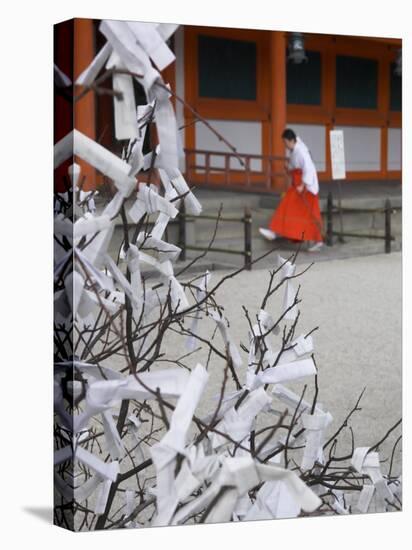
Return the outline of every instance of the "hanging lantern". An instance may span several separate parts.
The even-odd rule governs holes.
[[[397,55],[395,63],[394,74],[398,76],[401,76],[402,74],[402,50],[400,47],[397,52]]]
[[[292,61],[293,63],[298,64],[302,63],[303,61],[307,61],[308,59],[305,53],[304,44],[304,38],[302,33],[295,32],[289,34],[288,49],[289,53],[288,56],[288,60]]]

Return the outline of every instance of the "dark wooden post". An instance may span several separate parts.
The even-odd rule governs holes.
[[[225,185],[228,185],[229,183],[230,162],[230,157],[228,153],[226,153],[224,157],[225,171],[224,173]]]
[[[243,220],[244,226],[244,236],[245,254],[244,259],[245,257],[244,264],[246,269],[251,271],[252,265],[252,218],[250,210],[248,207],[245,207]]]
[[[186,229],[185,206],[183,200],[182,205],[178,217],[178,245],[181,249],[180,260],[185,261],[186,259]]]
[[[246,156],[244,157],[245,161],[246,179],[246,185],[248,189],[250,186],[250,156]]]
[[[192,153],[190,150],[186,149],[185,150],[185,170],[186,178],[189,182],[191,178],[191,169]]]
[[[266,167],[266,173],[267,171],[266,178],[266,185],[268,189],[271,189],[273,173],[272,161],[272,157],[268,157],[268,161]]]
[[[391,204],[389,199],[387,199],[385,203],[385,253],[390,253],[391,251],[391,238],[392,240],[391,231]]]
[[[325,243],[329,246],[333,246],[333,200],[332,193],[330,192],[328,193],[327,202],[327,230],[326,239],[327,243]]]
[[[209,180],[210,161],[210,153],[208,152],[206,152],[205,157],[205,183],[207,184]]]

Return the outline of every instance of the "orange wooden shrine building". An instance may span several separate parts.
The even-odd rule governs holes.
[[[282,157],[285,151],[280,136],[286,126],[292,127],[309,146],[322,182],[331,180],[331,168],[328,131],[337,127],[344,129],[347,180],[399,180],[401,173],[402,77],[396,69],[402,40],[393,38],[373,38],[304,33],[303,38],[307,61],[297,64],[288,59],[288,44],[291,32],[180,26],[169,43],[176,56],[176,61],[164,71],[164,77],[180,97],[190,105],[244,155],[249,190],[282,188],[283,178],[277,175],[283,168],[283,160],[273,161],[268,172],[269,156]],[[182,158],[182,167],[191,182],[237,188],[245,185],[245,170],[225,145],[180,102],[175,102],[181,144],[187,158]],[[55,26],[55,59],[58,66],[70,76],[76,78],[103,45],[105,39],[98,31],[98,20],[76,19]],[[112,150],[120,149],[114,138],[112,97],[90,94],[74,105],[74,126]],[[56,140],[62,136],[73,121],[62,99],[57,97],[55,110],[59,123],[55,133]],[[87,189],[98,185],[100,176],[89,167],[83,167],[88,180]]]

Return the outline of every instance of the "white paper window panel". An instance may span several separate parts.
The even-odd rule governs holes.
[[[401,157],[402,133],[400,128],[388,128],[388,170],[401,170],[401,166],[402,162]]]
[[[323,125],[301,124],[289,123],[287,127],[291,128],[303,141],[309,149],[316,168],[318,172],[322,172],[326,170],[326,127]]]
[[[262,155],[262,123],[257,121],[239,121],[217,120],[208,120],[209,123],[230,143],[237,149],[238,153],[253,154]],[[210,151],[231,152],[228,146],[218,139],[214,133],[206,126],[199,121],[196,125],[195,139],[196,149],[201,149]],[[210,156],[210,167],[224,168],[225,160],[223,156]],[[250,163],[251,171],[258,172],[262,170],[262,162],[257,159],[252,159]],[[235,170],[245,170],[236,158],[232,157],[230,160],[230,169]],[[199,167],[205,164],[205,155],[196,155],[196,163]]]
[[[381,154],[380,150],[381,144],[381,129],[377,127],[337,126],[335,129],[343,130],[344,136],[345,159],[346,171],[380,171],[381,167]]]

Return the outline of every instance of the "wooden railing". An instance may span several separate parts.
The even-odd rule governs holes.
[[[334,241],[333,237],[336,236],[341,243],[345,242],[343,238],[345,237],[369,239],[380,239],[384,240],[385,248],[385,253],[391,253],[391,244],[395,239],[391,231],[391,214],[402,208],[393,208],[389,199],[386,200],[382,208],[351,208],[339,206],[335,207],[332,194],[329,192],[327,200],[326,214],[326,244],[333,247]],[[352,214],[384,214],[384,230],[383,234],[356,232],[345,232],[341,220],[341,226],[339,231],[335,231],[333,223],[333,214],[340,214],[341,217],[344,212]]]
[[[189,181],[195,176],[198,181],[200,177],[203,184],[208,185],[217,185],[222,184],[225,186],[234,185],[249,190],[253,190],[262,185],[266,190],[271,190],[271,182],[274,177],[285,177],[285,172],[273,171],[273,163],[281,161],[286,163],[286,157],[278,156],[215,151],[199,149],[185,149],[186,159],[186,176]],[[223,158],[223,166],[217,166],[212,163],[214,157]],[[261,165],[261,169],[253,169],[252,164],[253,161],[260,161]],[[234,169],[232,161],[236,162],[238,166]],[[216,175],[223,176],[216,182]],[[204,157],[204,163],[202,164],[199,157]]]
[[[181,249],[181,253],[179,259],[185,261],[186,259],[186,251],[190,250],[202,252],[218,252],[228,254],[240,255],[244,257],[244,267],[248,270],[252,270],[252,215],[249,207],[244,207],[244,213],[242,217],[231,217],[221,216],[220,211],[218,215],[202,214],[195,216],[191,216],[185,213],[184,204],[177,218],[179,230],[178,237],[178,245]],[[216,247],[211,242],[208,246],[188,245],[186,237],[186,222],[189,220],[199,220],[197,219],[210,220],[216,223],[226,222],[231,223],[240,223],[243,225],[244,241],[244,246],[242,250],[220,247]]]

